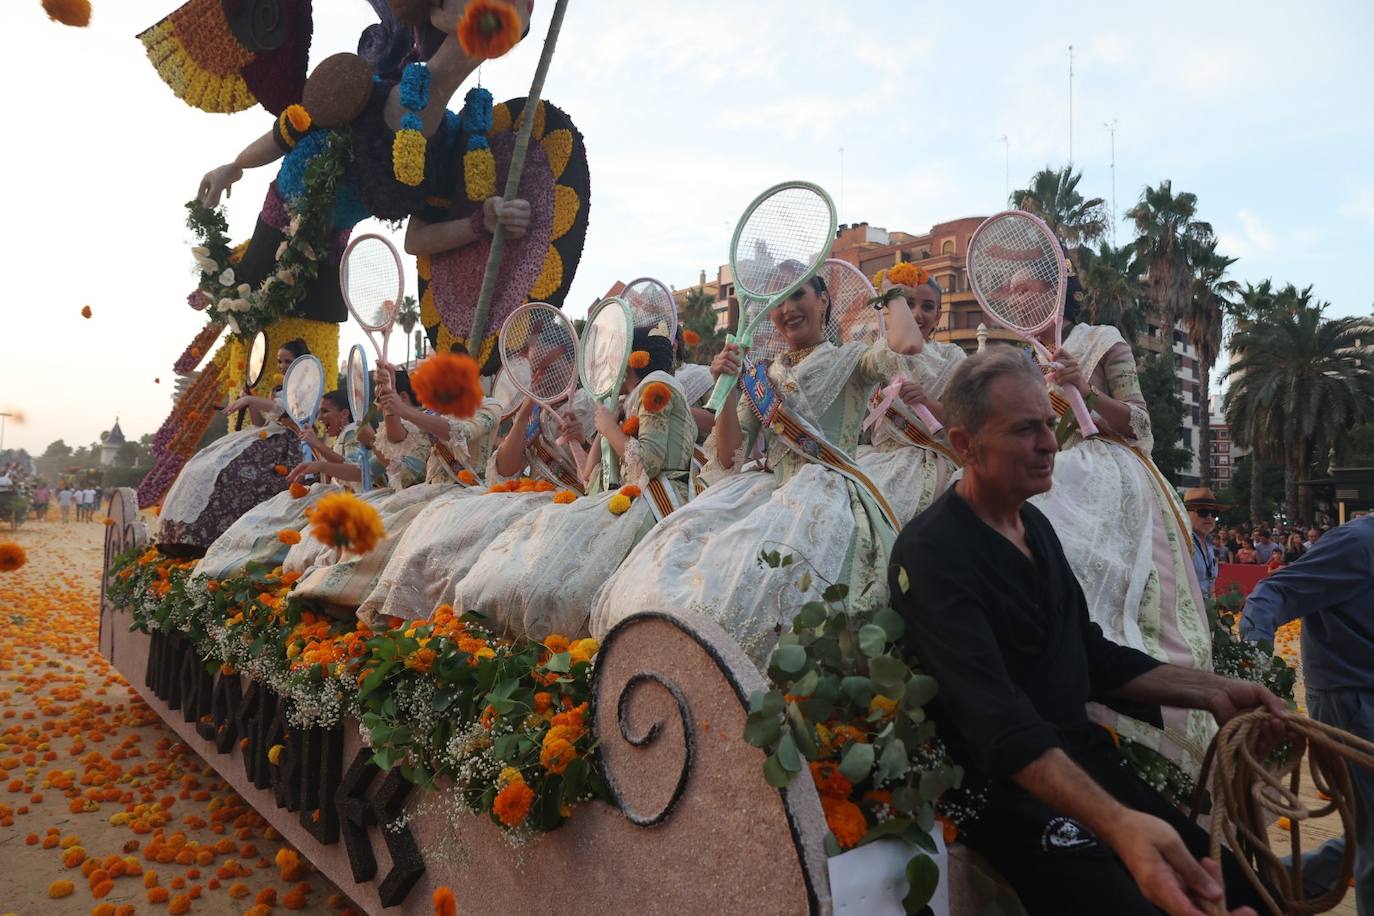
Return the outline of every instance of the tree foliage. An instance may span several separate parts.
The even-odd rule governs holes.
[[[1147,405],[1153,438],[1152,458],[1160,471],[1171,483],[1177,485],[1180,472],[1188,466],[1192,452],[1178,443],[1182,435],[1185,410],[1180,394],[1172,356],[1168,352],[1149,356],[1142,360],[1138,374],[1141,391]]]

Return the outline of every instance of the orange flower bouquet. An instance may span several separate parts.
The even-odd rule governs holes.
[[[410,377],[416,395],[422,405],[436,412],[461,419],[472,418],[483,399],[478,366],[475,360],[464,354],[436,353],[423,361]]]

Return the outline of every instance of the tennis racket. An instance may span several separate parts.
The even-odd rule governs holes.
[[[373,345],[380,363],[385,364],[389,339],[404,293],[404,277],[399,256],[394,246],[387,238],[374,234],[364,234],[352,240],[345,251],[341,264],[340,277],[341,290],[348,309],[366,333]]]
[[[830,197],[815,184],[793,181],[770,188],[749,204],[737,225],[731,242],[730,265],[740,304],[740,330],[726,339],[747,351],[753,343],[754,335],[772,311],[808,280],[832,250],[836,227],[836,210]],[[720,375],[706,408],[715,413],[723,407],[738,376]]]
[[[267,362],[268,338],[265,330],[259,330],[252,340],[249,351],[246,369],[243,395],[248,396],[256,388],[265,372]],[[237,415],[235,428],[242,431],[247,408],[241,408]]]
[[[1062,343],[1063,306],[1067,287],[1068,265],[1059,241],[1042,219],[1023,211],[1006,211],[988,218],[974,232],[969,242],[967,265],[971,286],[982,309],[993,321],[1028,341],[1048,365],[1054,365],[1051,351],[1038,339],[1038,335],[1053,324],[1056,350]],[[1086,438],[1097,434],[1098,430],[1078,389],[1069,386],[1064,393],[1074,413],[1081,435]]]
[[[371,404],[371,388],[365,351],[360,345],[355,344],[350,348],[346,369],[346,390],[350,409],[356,425],[361,429]],[[360,466],[361,480],[360,485],[362,492],[371,490],[371,472],[370,449],[358,442],[361,455]]]
[[[619,297],[609,297],[596,305],[589,316],[582,336],[578,364],[582,384],[586,392],[609,410],[616,403],[624,380],[632,345],[633,319],[629,306]],[[614,454],[609,442],[602,436],[602,476],[604,489],[609,490],[618,473],[613,466]]]
[[[630,307],[635,329],[652,330],[662,324],[666,327],[669,340],[675,344],[678,324],[678,310],[671,292],[660,280],[644,277],[632,281],[620,295]]]
[[[538,302],[521,305],[503,322],[498,341],[502,365],[507,371],[507,382],[556,418],[555,406],[570,397],[577,385],[579,377],[579,342],[574,327],[562,311],[547,303]],[[575,443],[568,443],[578,465],[582,464],[584,453]]]
[[[286,415],[296,427],[295,432],[312,427],[316,419],[324,391],[324,371],[320,360],[311,354],[296,358],[289,366],[283,380],[283,395]],[[314,461],[314,453],[307,443],[301,442],[303,461]]]

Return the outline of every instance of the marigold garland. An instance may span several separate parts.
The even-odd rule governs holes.
[[[436,412],[462,419],[473,417],[484,397],[480,381],[479,368],[475,360],[466,354],[436,353],[422,362],[411,376],[413,390],[423,406]]]
[[[85,27],[89,25],[92,12],[90,0],[43,0],[42,5],[50,19],[65,25],[75,27]]]
[[[380,516],[375,508],[347,492],[327,494],[313,507],[306,511],[306,516],[311,521],[311,535],[322,544],[359,554],[367,553],[375,547],[385,534]]]
[[[396,180],[411,187],[417,187],[423,182],[426,156],[427,140],[419,130],[402,128],[396,132],[393,144],[393,169]]]
[[[27,561],[27,554],[23,547],[13,542],[0,543],[0,572],[13,572],[24,566]]]
[[[498,0],[470,0],[458,27],[458,39],[464,53],[475,60],[485,60],[499,57],[509,52],[521,39],[522,28],[519,16],[509,3]]]
[[[635,350],[630,355],[628,359],[628,367],[637,370],[645,368],[650,364],[650,355],[647,351],[639,350]]]
[[[652,413],[659,413],[669,405],[673,393],[667,384],[655,381],[645,387],[641,399],[642,407]]]

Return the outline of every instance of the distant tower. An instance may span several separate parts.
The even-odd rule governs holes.
[[[110,431],[101,434],[101,449],[100,462],[102,466],[113,466],[119,449],[126,441],[117,417],[114,424]]]

